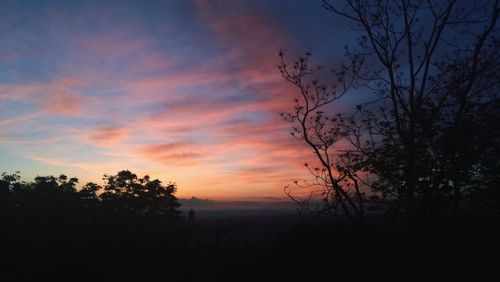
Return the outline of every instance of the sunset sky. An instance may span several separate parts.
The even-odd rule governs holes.
[[[353,36],[349,26],[321,8],[319,1],[28,1],[0,1],[0,172],[20,171],[26,181],[37,175],[62,174],[79,177],[81,184],[90,181],[101,183],[101,176],[126,169],[141,175],[145,174],[178,184],[178,196],[216,199],[283,198],[283,187],[295,179],[309,177],[302,164],[312,152],[288,134],[290,125],[280,118],[279,113],[290,108],[296,93],[281,77],[277,69],[279,49],[283,47],[291,58],[307,51],[312,51],[317,62],[327,66],[334,66],[341,61],[344,46]]]

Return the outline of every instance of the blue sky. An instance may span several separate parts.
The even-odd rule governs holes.
[[[99,182],[103,174],[125,169],[178,183],[180,196],[194,196],[221,199],[283,196],[282,188],[298,177],[308,177],[301,164],[310,156],[310,151],[288,135],[289,124],[280,119],[279,113],[291,108],[296,92],[279,76],[277,52],[283,47],[292,58],[308,49],[321,64],[333,66],[341,61],[344,47],[354,36],[345,23],[322,9],[319,1],[0,1],[0,171],[12,172],[19,170],[26,179],[42,174],[65,174],[79,177],[82,182],[90,181]]]

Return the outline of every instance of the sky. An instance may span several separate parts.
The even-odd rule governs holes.
[[[62,174],[79,177],[81,184],[90,181],[102,183],[102,175],[128,169],[139,175],[147,174],[165,182],[172,181],[178,185],[177,196],[216,199],[284,199],[283,187],[298,179],[307,178],[308,174],[303,165],[313,154],[306,146],[289,135],[290,124],[282,120],[279,113],[291,109],[297,92],[282,79],[277,68],[279,62],[278,51],[283,48],[291,58],[310,50],[318,62],[328,66],[337,64],[341,59],[344,46],[353,36],[345,23],[322,9],[319,1],[153,1],[16,1],[0,0],[0,172],[20,171],[24,179],[29,180],[38,175]]]

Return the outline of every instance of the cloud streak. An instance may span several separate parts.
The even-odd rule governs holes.
[[[286,19],[276,17],[282,7],[261,2],[195,1],[185,5],[152,2],[146,5],[126,1],[118,8],[111,5],[83,3],[74,10],[57,2],[48,1],[46,6],[15,5],[6,10],[18,12],[6,18],[0,33],[0,41],[0,60],[7,62],[0,67],[0,97],[0,144],[22,158],[43,162],[56,173],[62,167],[77,167],[85,173],[84,179],[99,179],[102,173],[113,173],[112,169],[129,169],[178,182],[180,195],[223,199],[254,196],[283,197],[282,188],[296,178],[307,177],[301,163],[312,153],[288,135],[288,125],[280,119],[279,112],[289,109],[295,93],[281,78],[276,68],[278,50],[285,45],[296,49],[298,39],[292,38]],[[300,4],[292,3],[289,9],[301,9]],[[35,19],[27,18],[32,13],[41,15]],[[6,163],[0,168],[8,170]]]

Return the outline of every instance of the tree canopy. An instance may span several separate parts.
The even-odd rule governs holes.
[[[285,59],[285,54],[280,52],[281,63],[279,69],[283,77],[298,89],[299,94],[292,111],[282,116],[293,124],[292,135],[304,141],[312,149],[318,166],[309,169],[315,180],[294,188],[320,189],[325,204],[313,212],[320,214],[340,208],[351,221],[362,222],[367,195],[390,202],[388,212],[405,217],[408,226],[414,226],[417,218],[426,218],[428,222],[440,217],[478,211],[479,206],[487,207],[490,212],[498,210],[492,202],[498,203],[500,132],[497,120],[500,114],[499,99],[500,47],[498,21],[500,10],[500,1],[485,1],[480,5],[473,5],[467,1],[379,1],[347,0],[342,3],[324,0],[322,4],[326,10],[349,21],[359,36],[356,45],[346,47],[345,61],[334,74],[331,82],[323,83],[318,81],[316,75],[322,69],[311,65],[311,53],[307,53],[291,64]],[[366,93],[351,112],[332,113],[331,106],[355,90]],[[286,193],[304,207],[311,197],[300,200],[293,196],[294,190],[289,188]],[[496,200],[477,203],[494,196]]]
[[[179,251],[187,246],[187,239],[177,199],[174,194],[177,186],[173,183],[163,184],[159,179],[152,179],[148,176],[139,177],[130,171],[125,170],[113,175],[105,175],[103,186],[90,182],[78,188],[78,179],[65,176],[38,176],[31,182],[21,181],[19,173],[10,174],[2,173],[0,180],[0,225],[2,229],[0,236],[0,260],[5,267],[18,278],[23,276],[27,268],[31,274],[44,272],[59,273],[79,273],[78,266],[92,267],[94,272],[83,271],[82,275],[92,276],[96,273],[104,273],[107,277],[124,278],[135,275],[144,275],[145,269],[153,269],[160,265],[165,269],[158,269],[156,273],[163,273],[178,263],[175,258],[181,255]],[[120,273],[113,273],[113,267],[121,269]]]

